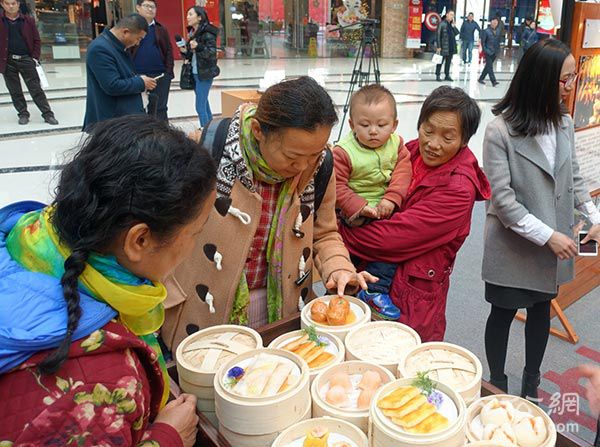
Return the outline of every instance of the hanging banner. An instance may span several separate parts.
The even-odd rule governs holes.
[[[421,30],[422,8],[422,0],[409,0],[408,24],[407,37],[406,48],[420,48],[421,42]]]
[[[549,0],[540,0],[538,6],[538,23],[537,32],[543,34],[554,35],[556,32],[554,19],[552,14],[552,10]]]

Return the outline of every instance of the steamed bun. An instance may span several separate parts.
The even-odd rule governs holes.
[[[512,447],[517,447],[517,441],[516,436],[512,427],[509,423],[505,423],[500,426],[489,424],[484,427],[484,435],[483,439],[486,440],[494,441],[501,445]]]
[[[522,418],[515,424],[513,426],[517,441],[520,447],[538,447],[543,443],[547,436],[547,428],[544,420],[540,417],[534,417],[530,415]]]
[[[507,401],[500,401],[495,398],[483,406],[480,413],[481,422],[484,426],[492,424],[493,425],[499,426],[513,421],[515,414],[515,410],[511,402]]]

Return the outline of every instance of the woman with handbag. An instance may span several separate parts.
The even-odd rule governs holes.
[[[216,45],[218,32],[218,28],[211,24],[204,8],[194,6],[187,11],[187,19],[189,34],[189,39],[185,47],[180,47],[180,51],[184,54],[186,60],[182,68],[181,83],[182,88],[194,89],[196,97],[196,110],[198,114],[201,128],[205,126],[212,118],[212,114],[208,98],[209,92],[214,78],[219,75],[220,71],[217,65],[217,50]]]

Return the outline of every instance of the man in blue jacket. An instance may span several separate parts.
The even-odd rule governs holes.
[[[132,14],[123,18],[111,30],[106,30],[89,45],[86,59],[87,89],[86,113],[83,126],[84,131],[97,122],[116,117],[132,114],[145,114],[141,93],[147,90],[153,90],[157,83],[155,79],[143,75],[137,76],[133,62],[125,49],[137,45],[146,35],[148,28],[148,22],[140,14]]]
[[[478,23],[474,21],[474,15],[472,12],[467,15],[467,20],[463,22],[460,29],[461,51],[462,59],[464,64],[470,64],[472,60],[472,54],[474,46],[474,35],[476,30],[481,34],[481,29],[478,24]]]
[[[485,55],[485,66],[478,80],[479,83],[485,85],[485,77],[489,74],[490,79],[494,87],[499,84],[496,79],[493,69],[493,64],[500,51],[500,39],[498,27],[499,19],[495,17],[491,19],[489,27],[481,34],[481,38],[482,48]]]

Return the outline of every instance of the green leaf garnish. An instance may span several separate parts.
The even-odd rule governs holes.
[[[420,389],[424,395],[429,396],[437,388],[434,381],[428,377],[429,371],[417,372],[417,377],[413,380],[412,385]]]
[[[316,327],[312,325],[308,327],[303,329],[303,332],[307,335],[308,335],[310,341],[314,342],[318,347],[326,346],[326,342],[325,344],[319,337],[316,331]]]

